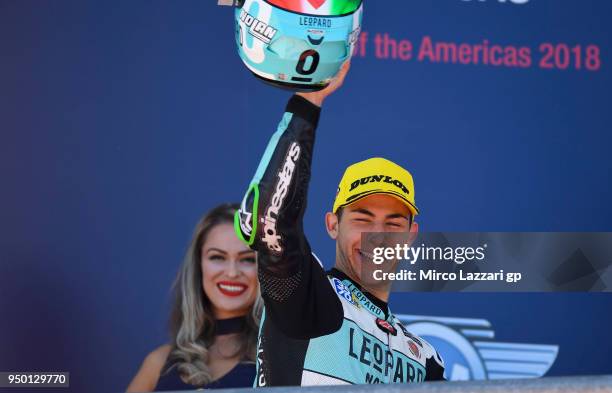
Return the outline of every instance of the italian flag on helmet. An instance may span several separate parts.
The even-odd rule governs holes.
[[[321,16],[336,16],[348,14],[355,12],[361,3],[361,0],[268,0],[267,2],[280,8],[291,11],[306,14]]]

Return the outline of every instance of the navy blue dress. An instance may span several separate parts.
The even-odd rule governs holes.
[[[177,367],[173,367],[167,374],[160,376],[158,383],[156,387],[155,391],[175,391],[182,390],[213,389],[236,388],[252,387],[255,376],[255,363],[251,362],[242,362],[237,365],[222,377],[204,386],[194,386],[183,382],[180,377]]]
[[[167,373],[163,371],[158,381],[155,391],[172,391],[185,390],[208,389],[242,388],[247,387],[253,387],[256,371],[255,362],[245,361],[239,363],[227,373],[220,378],[203,386],[195,386],[185,383],[181,378],[177,367],[167,361],[162,370],[167,370],[172,367]],[[215,335],[220,335],[236,333],[244,331],[246,324],[246,317],[236,317],[234,318],[216,320],[214,328]]]

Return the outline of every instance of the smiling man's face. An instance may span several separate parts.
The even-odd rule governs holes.
[[[373,194],[343,208],[339,221],[337,215],[332,213],[326,214],[326,224],[328,232],[332,238],[336,240],[336,267],[357,282],[361,283],[362,265],[366,263],[371,263],[371,257],[362,248],[362,232],[391,232],[400,233],[415,232],[419,229],[416,223],[410,223],[411,212],[407,206],[396,198],[385,194]]]

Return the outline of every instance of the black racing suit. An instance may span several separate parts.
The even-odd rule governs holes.
[[[251,184],[236,215],[235,225],[238,235],[254,250],[258,251],[258,272],[262,296],[265,304],[259,335],[256,386],[314,385],[372,383],[413,382],[443,379],[443,361],[430,344],[408,332],[390,312],[386,303],[363,291],[360,286],[335,268],[327,274],[312,252],[303,230],[303,216],[305,211],[315,135],[320,109],[302,97],[292,96],[280,125],[270,141]]]

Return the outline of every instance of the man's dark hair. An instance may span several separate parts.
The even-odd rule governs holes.
[[[343,213],[344,207],[340,207],[340,209],[339,207],[336,213],[338,220],[339,223],[341,219]]]

